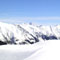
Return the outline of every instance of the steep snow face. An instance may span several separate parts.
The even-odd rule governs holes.
[[[39,41],[37,37],[30,33],[31,28],[28,32],[26,29],[23,28],[27,26],[22,27],[21,25],[16,25],[3,23],[0,22],[0,41],[3,41],[0,43],[4,42],[10,44],[30,44],[28,43],[32,44],[35,43]],[[28,27],[27,29],[29,29]],[[32,33],[34,33],[33,31]],[[26,23],[26,25],[27,25],[27,24]]]
[[[54,26],[38,26],[31,24],[23,24],[17,25],[4,23],[0,22],[0,43],[3,44],[1,43],[6,44],[31,44],[41,41],[43,42],[45,40],[58,39],[60,39],[60,25]]]

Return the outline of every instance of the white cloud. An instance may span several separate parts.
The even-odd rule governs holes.
[[[15,23],[28,22],[33,22],[38,21],[42,21],[47,20],[45,21],[49,20],[53,21],[54,20],[59,21],[60,19],[60,17],[12,17],[14,18],[10,17],[12,18],[1,18],[0,21],[4,22]]]
[[[21,20],[60,20],[60,17],[20,17]]]
[[[9,18],[1,19],[0,20],[60,20],[60,17],[15,17],[11,18],[13,17]]]

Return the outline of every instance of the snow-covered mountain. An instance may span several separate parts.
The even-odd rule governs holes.
[[[52,26],[45,26],[41,25],[37,26],[33,24],[24,24],[26,23],[20,24],[12,24],[4,23],[0,22],[0,44],[31,44],[41,41],[43,42],[45,40],[50,40],[55,39],[56,40],[60,39],[60,25]]]

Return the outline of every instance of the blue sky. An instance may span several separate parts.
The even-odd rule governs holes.
[[[0,21],[11,23],[16,23],[27,22],[25,23],[31,22],[39,24],[60,24],[60,0],[0,0]]]

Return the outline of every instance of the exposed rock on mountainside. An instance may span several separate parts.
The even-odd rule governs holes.
[[[40,41],[48,40],[57,39],[55,40],[60,39],[60,25],[54,26],[44,26],[40,25],[42,26],[38,26],[31,24],[23,24],[17,25],[4,23],[0,22],[0,42],[1,44],[0,45],[5,44],[33,44]]]

